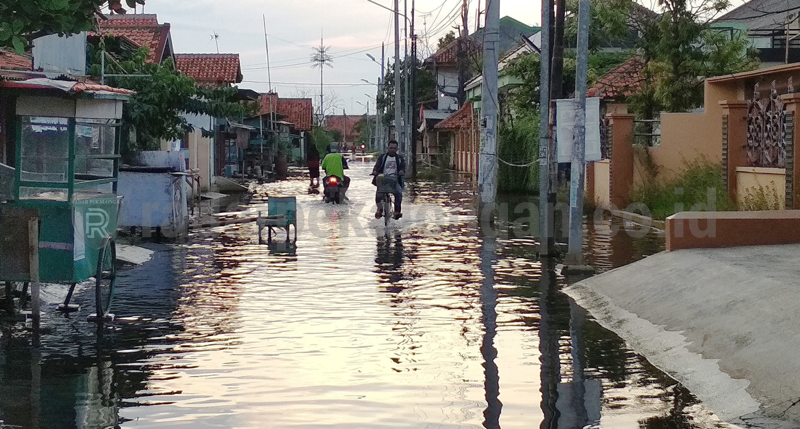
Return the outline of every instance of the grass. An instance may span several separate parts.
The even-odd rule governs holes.
[[[759,185],[758,188],[748,188],[744,200],[739,206],[739,210],[748,211],[771,210],[780,210],[780,199],[777,193],[777,189],[773,180],[771,187],[765,188]]]
[[[634,191],[633,201],[643,203],[650,211],[653,218],[662,220],[678,211],[724,211],[737,209],[736,204],[729,199],[726,187],[723,182],[723,174],[721,165],[712,162],[704,158],[687,163],[683,174],[679,177],[665,183],[660,183],[655,180],[649,180]]]

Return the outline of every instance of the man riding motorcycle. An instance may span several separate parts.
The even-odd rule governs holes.
[[[344,175],[344,169],[348,169],[347,161],[339,151],[337,145],[332,145],[328,149],[328,153],[323,160],[321,166],[327,176],[335,176],[340,180],[343,186],[343,192],[346,192],[350,183],[350,178]]]
[[[404,158],[397,153],[398,143],[396,140],[390,140],[387,145],[387,152],[379,156],[373,169],[372,176],[383,175],[389,177],[393,176],[397,178],[394,194],[394,218],[398,219],[403,216],[401,211],[402,197],[402,190],[404,183],[405,168],[406,164]],[[381,198],[382,196],[380,192],[376,192],[376,203],[378,207],[374,217],[379,218],[383,216],[383,210],[381,204]],[[376,184],[375,179],[372,184]]]

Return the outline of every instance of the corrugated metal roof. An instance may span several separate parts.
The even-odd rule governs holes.
[[[786,16],[791,13],[798,13],[800,10],[800,0],[751,0],[732,10],[715,20],[715,24],[721,23],[744,24],[748,30],[783,30]]]

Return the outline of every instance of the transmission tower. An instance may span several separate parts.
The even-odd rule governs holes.
[[[319,121],[320,126],[324,120],[323,78],[323,71],[325,66],[332,67],[333,58],[330,56],[329,51],[330,47],[324,46],[322,36],[321,38],[319,47],[313,48],[314,52],[311,58],[312,68],[320,68],[320,98]]]

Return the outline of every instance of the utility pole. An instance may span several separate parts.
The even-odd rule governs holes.
[[[565,262],[570,265],[583,265],[582,248],[582,241],[583,200],[585,165],[585,136],[586,96],[588,57],[589,25],[590,20],[589,11],[590,4],[588,0],[580,0],[579,12],[577,54],[576,87],[575,131],[573,139],[571,166],[569,233],[568,244],[568,253]]]
[[[394,133],[395,139],[400,140],[401,120],[400,78],[399,65],[400,60],[399,51],[400,47],[399,16],[399,0],[395,0],[394,3],[395,39],[395,50],[394,73],[394,108],[395,112],[394,123],[395,131]]]
[[[468,37],[468,29],[467,25],[468,21],[468,11],[467,0],[464,0],[462,6],[462,24],[457,39],[457,58],[458,76],[457,97],[458,108],[462,107],[466,100],[465,89],[466,80],[467,58],[469,48]]]
[[[417,163],[417,129],[416,120],[417,116],[416,87],[416,70],[417,48],[417,37],[414,31],[415,17],[415,0],[412,0],[411,19],[411,35],[412,39],[411,58],[411,106],[410,111],[411,143],[411,175],[412,179],[416,179]]]
[[[542,1],[540,72],[540,121],[539,168],[539,186],[540,254],[552,256],[554,251],[553,222],[553,204],[550,200],[551,186],[549,173],[551,160],[554,156],[550,150],[550,66],[551,62],[550,27],[551,15],[553,7],[552,0]]]
[[[266,22],[265,18],[265,14],[262,14],[263,23],[264,27],[265,45],[266,51],[266,62],[268,74],[268,78],[269,90],[270,94],[272,92],[271,77],[270,61],[269,52],[269,48],[267,30]]]
[[[382,44],[381,49],[381,76],[379,80],[380,88],[379,86],[379,91],[383,91],[384,96],[386,94],[385,75],[385,47],[383,42]],[[382,153],[384,147],[388,141],[388,130],[384,130],[383,123],[383,117],[381,117],[381,144],[379,148]]]
[[[402,151],[407,157],[409,152],[409,109],[410,105],[409,100],[409,65],[408,42],[408,15],[407,0],[404,0],[404,63],[404,98],[403,121],[403,139],[402,143],[403,147]]]
[[[499,0],[487,0],[486,23],[484,34],[483,55],[484,53],[481,113],[481,124],[482,128],[480,160],[478,180],[482,204],[495,203],[497,188],[497,129],[498,95],[499,16]]]
[[[564,97],[563,92],[564,38],[566,4],[566,0],[556,0],[555,33],[553,38],[554,42],[552,46],[552,74],[551,99],[559,99]]]

